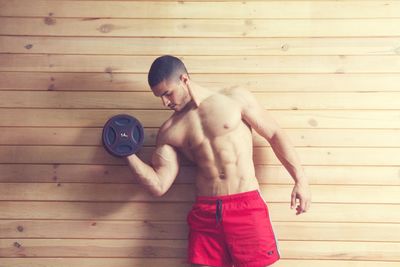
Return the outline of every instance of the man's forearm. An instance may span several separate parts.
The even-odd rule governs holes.
[[[298,156],[293,146],[284,132],[280,130],[271,138],[270,143],[273,150],[276,155],[281,162],[290,174],[296,183],[308,183],[308,182]]]
[[[145,163],[139,158],[135,155],[130,155],[132,156],[127,157],[128,164],[135,178],[138,179],[141,184],[149,191],[154,195],[159,197],[162,193],[162,186],[159,178],[157,173],[156,172],[153,168],[153,167]]]

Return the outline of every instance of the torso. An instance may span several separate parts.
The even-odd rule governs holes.
[[[225,195],[245,192],[258,189],[258,184],[255,174],[253,161],[252,138],[251,130],[242,119],[241,114],[241,103],[229,94],[215,93],[208,97],[197,107],[192,103],[181,112],[174,114],[164,125],[163,138],[163,142],[173,146],[180,151],[197,166],[197,172],[196,183],[198,195],[207,196]]]

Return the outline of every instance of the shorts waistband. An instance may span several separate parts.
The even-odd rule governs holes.
[[[199,203],[213,203],[217,201],[217,200],[221,200],[226,203],[227,202],[232,202],[236,201],[253,199],[260,198],[260,194],[259,190],[252,190],[254,191],[250,191],[236,194],[227,195],[213,196],[197,196],[196,198],[196,202]]]

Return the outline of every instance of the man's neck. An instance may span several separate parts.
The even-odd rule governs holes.
[[[197,107],[206,99],[213,94],[214,94],[214,92],[199,85],[195,83],[191,82],[189,86],[189,92],[191,96],[192,100],[196,106]]]

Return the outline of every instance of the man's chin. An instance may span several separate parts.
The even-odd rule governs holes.
[[[181,112],[182,112],[183,108],[179,107],[176,107],[172,109],[173,111],[178,113]]]

